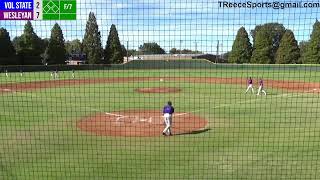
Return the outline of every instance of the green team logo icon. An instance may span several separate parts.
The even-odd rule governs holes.
[[[43,1],[44,5],[43,12],[44,13],[52,14],[59,13],[60,8],[59,7],[59,1],[49,0],[51,1]]]
[[[43,0],[43,19],[46,20],[76,20],[76,9],[77,5],[76,4],[76,0]]]

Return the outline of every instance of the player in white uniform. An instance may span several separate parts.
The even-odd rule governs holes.
[[[266,91],[264,89],[264,83],[262,79],[260,77],[259,83],[259,87],[257,95],[260,95],[260,92],[264,93],[264,95],[267,95]]]
[[[248,85],[247,89],[245,93],[247,93],[251,88],[251,90],[254,95],[253,81],[251,77],[248,79]]]
[[[55,70],[54,74],[54,78],[57,79],[59,78],[58,70]]]

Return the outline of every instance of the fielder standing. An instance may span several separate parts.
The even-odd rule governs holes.
[[[59,70],[55,70],[54,74],[54,78],[57,79],[59,78],[58,71]]]
[[[259,87],[257,95],[260,95],[260,92],[264,93],[264,95],[266,95],[266,91],[264,89],[264,83],[262,79],[263,78],[260,78],[259,83]]]
[[[172,102],[170,101],[168,101],[166,106],[164,106],[163,111],[164,122],[166,126],[162,133],[163,135],[167,135],[171,136],[172,134],[171,125],[172,127],[172,116],[174,112],[174,107],[172,106]]]
[[[251,77],[248,79],[248,87],[245,93],[247,93],[251,88],[251,90],[254,95],[253,82],[253,81]]]

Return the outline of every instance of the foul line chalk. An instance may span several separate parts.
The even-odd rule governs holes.
[[[253,102],[261,100],[260,98],[258,99],[253,99],[244,101],[240,101],[235,103],[229,104],[224,104],[212,107],[212,108],[201,109],[193,111],[186,113],[178,114],[173,116],[178,116],[189,115],[187,114],[198,112],[209,109],[215,109],[224,107],[228,107],[236,104],[241,104],[246,103]],[[303,96],[305,94],[296,94],[298,95],[292,94],[288,94],[289,93],[285,94],[282,94],[274,96],[277,97],[282,97],[287,98]],[[316,91],[318,89],[311,89],[313,90],[305,91],[305,93],[310,92]]]
[[[126,117],[122,115],[116,114],[105,112],[106,115],[110,115],[115,116]]]
[[[10,89],[2,89],[0,88],[1,91],[7,91],[8,92],[13,90]]]

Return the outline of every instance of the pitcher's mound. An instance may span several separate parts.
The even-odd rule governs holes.
[[[115,136],[138,137],[147,137],[158,136],[162,135],[162,131],[165,126],[163,123],[163,119],[162,115],[160,111],[151,111],[131,110],[129,111],[123,111],[108,113],[100,113],[93,116],[84,118],[77,123],[77,127],[83,131],[91,134],[103,136]],[[204,130],[208,122],[208,121],[202,118],[192,114],[188,113],[176,113],[173,117],[173,125],[172,127],[173,135],[186,134],[197,132]]]
[[[180,88],[164,87],[155,87],[151,88],[142,88],[136,89],[137,92],[144,93],[176,93],[181,91],[181,89]]]

